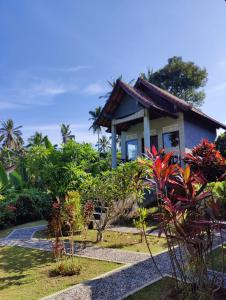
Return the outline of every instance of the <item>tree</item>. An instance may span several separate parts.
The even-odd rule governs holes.
[[[111,94],[112,91],[114,87],[115,87],[118,80],[122,80],[122,76],[121,74],[118,78],[110,80],[107,80],[107,83],[110,89],[110,91],[109,91],[105,94],[100,96],[99,99],[108,99]],[[132,84],[134,81],[134,79],[133,79],[129,81],[128,84]]]
[[[109,151],[110,147],[110,141],[108,137],[104,135],[104,136],[101,137],[99,141],[99,149],[101,153],[105,153]]]
[[[96,123],[96,122],[100,115],[102,110],[102,108],[103,107],[100,106],[96,107],[94,111],[89,111],[90,118],[88,119],[92,121],[92,125],[90,126],[89,130],[92,129],[94,133],[97,133],[98,137],[98,143],[97,141],[98,149],[98,153],[100,149],[99,148],[100,140],[101,126]]]
[[[62,124],[61,127],[61,131],[63,144],[67,143],[68,140],[74,140],[75,138],[75,136],[71,134],[70,125]]]
[[[216,147],[224,158],[226,158],[226,130],[224,133],[220,134],[217,138],[216,143]]]
[[[23,144],[22,133],[20,129],[22,128],[22,126],[14,127],[14,123],[12,119],[9,119],[5,122],[4,120],[1,124],[2,127],[0,129],[0,142],[1,142],[3,147],[6,147],[11,150],[16,150],[20,149]]]
[[[42,136],[44,135],[40,132],[38,132],[36,131],[34,135],[33,135],[29,138],[28,139],[28,147],[42,145],[44,145],[45,141],[45,138],[46,140],[47,136]]]
[[[190,61],[186,62],[182,60],[182,57],[175,56],[168,59],[168,63],[162,68],[154,72],[149,68],[147,74],[142,73],[141,76],[142,77],[150,82],[180,98],[195,106],[199,107],[203,104],[205,96],[204,91],[199,89],[204,87],[207,81],[208,74],[205,68],[201,68]]]

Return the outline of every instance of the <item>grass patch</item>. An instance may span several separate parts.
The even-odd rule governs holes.
[[[164,278],[144,288],[130,296],[125,299],[126,300],[137,300],[164,299],[167,295],[169,291],[172,287],[175,282],[175,280],[171,278],[167,277]]]
[[[123,233],[111,231],[107,231],[103,234],[104,238],[102,242],[96,244],[96,230],[88,230],[87,238],[85,240],[83,235],[75,235],[74,240],[76,242],[85,243],[86,246],[90,246],[97,245],[102,247],[119,249],[122,250],[140,252],[149,253],[145,242],[140,243],[140,235],[138,234],[127,233]],[[153,236],[148,236],[148,242],[149,240],[151,250],[155,254],[162,251],[167,249],[166,239],[164,238]],[[47,234],[45,231],[40,231],[35,233],[34,237],[39,238],[46,238]],[[64,238],[67,239],[67,237]]]
[[[13,231],[13,230],[23,228],[32,227],[42,225],[46,225],[47,223],[47,221],[43,220],[38,220],[40,221],[36,221],[23,224],[11,227],[1,230],[0,231],[0,238],[4,238],[5,237]]]
[[[28,249],[17,247],[4,247],[0,249],[0,300],[35,300],[81,282],[95,277],[119,267],[120,264],[113,263],[83,258],[74,257],[74,260],[77,265],[81,267],[79,274],[65,277],[61,276],[55,277],[50,277],[49,273],[56,265],[51,253],[38,250]]]
[[[213,251],[211,259],[212,259],[212,261],[209,265],[209,268],[214,270],[217,271],[222,272],[222,249],[223,248],[219,247]],[[223,264],[224,273],[226,273],[226,244],[223,245],[224,261],[224,266]]]

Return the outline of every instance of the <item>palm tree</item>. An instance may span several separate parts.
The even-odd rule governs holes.
[[[105,153],[109,151],[108,150],[110,149],[111,142],[110,144],[110,139],[106,136],[105,135],[101,137],[99,141],[99,148],[101,153]]]
[[[72,135],[71,132],[70,128],[70,124],[66,125],[67,124],[62,124],[61,127],[61,131],[63,144],[66,144],[68,140],[72,140],[75,139],[75,135]]]
[[[121,74],[118,78],[110,80],[107,80],[107,83],[110,89],[111,90],[106,93],[106,94],[99,96],[99,99],[108,99],[111,94],[112,91],[116,85],[118,80],[122,80],[122,76]],[[132,84],[134,81],[134,79],[133,79],[129,81],[128,84]]]
[[[37,132],[37,131],[29,138],[28,139],[28,147],[35,146],[44,145],[45,141],[45,139],[48,137],[46,136],[42,136],[44,135],[40,132]]]
[[[92,121],[92,125],[90,126],[89,130],[92,129],[94,133],[97,133],[98,137],[98,143],[97,141],[98,149],[99,152],[100,137],[101,130],[101,126],[97,124],[96,123],[96,122],[100,115],[102,110],[102,108],[103,107],[100,106],[96,107],[94,111],[89,111],[90,118],[88,119]]]
[[[22,138],[22,131],[20,130],[22,127],[23,126],[14,127],[14,123],[12,119],[9,119],[5,122],[4,120],[1,124],[0,133],[0,142],[1,142],[3,147],[6,147],[11,150],[16,150],[20,149],[24,142]]]

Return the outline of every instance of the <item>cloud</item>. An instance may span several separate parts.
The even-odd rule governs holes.
[[[69,92],[74,92],[77,90],[77,86],[72,83],[66,83],[49,79],[45,79],[38,77],[28,77],[27,80],[19,80],[13,83],[9,87],[0,89],[0,108],[4,109],[25,108],[29,107],[34,106],[50,105],[54,103],[55,97]]]
[[[98,83],[92,83],[85,87],[82,91],[83,94],[90,95],[96,95],[101,94],[106,92],[106,88],[100,84]]]

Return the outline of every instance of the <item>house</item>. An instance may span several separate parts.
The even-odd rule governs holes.
[[[221,128],[226,129],[226,125],[219,122],[208,116],[198,109],[189,104],[185,101],[156,86],[141,78],[139,78],[133,87],[120,80],[118,80],[97,121],[96,122],[103,127],[106,127],[108,132],[111,132],[112,138],[112,167],[115,168],[117,164],[116,155],[116,135],[121,136],[121,150],[122,160],[132,160],[145,153],[146,146],[148,149],[153,145],[158,149],[163,148],[167,151],[174,151],[176,160],[180,159],[184,153],[188,152],[204,138],[210,141],[214,141],[216,137],[216,129]]]

